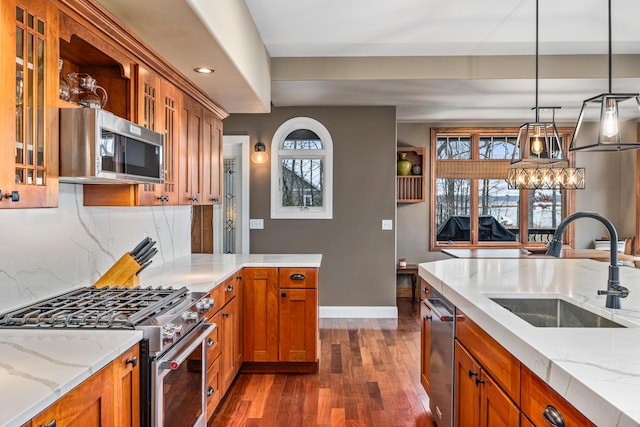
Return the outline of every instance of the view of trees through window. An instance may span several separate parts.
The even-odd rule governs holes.
[[[323,150],[322,141],[314,132],[304,129],[299,129],[289,134],[281,146],[285,154],[280,155],[282,180],[282,207],[301,207],[322,206],[323,196],[323,162],[321,158],[314,158],[314,151]]]
[[[546,190],[521,190],[509,189],[505,177],[513,156],[518,155],[516,146],[517,130],[502,130],[484,134],[480,128],[469,131],[434,133],[432,140],[432,166],[436,172],[435,179],[431,182],[433,203],[432,222],[435,226],[436,241],[442,244],[457,242],[473,245],[483,242],[510,242],[521,245],[533,242],[545,242],[550,239],[562,218],[566,203],[564,191],[558,189]]]

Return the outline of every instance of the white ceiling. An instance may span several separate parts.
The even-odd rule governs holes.
[[[535,102],[535,0],[246,0],[247,7],[271,60],[271,103],[275,106],[395,105],[399,122],[450,122],[525,121],[533,119],[531,109]],[[164,0],[161,8],[156,0],[98,0],[144,40],[206,91],[230,113],[261,112],[252,89],[241,76],[230,76],[238,69],[224,64],[235,62],[213,31],[207,13],[185,13],[185,5],[203,3],[198,0]],[[607,0],[539,0],[540,106],[560,106],[557,121],[574,121],[584,99],[607,91]],[[640,0],[614,0],[613,7],[614,92],[638,92],[640,88]],[[204,52],[215,62],[214,80],[209,80],[189,74]],[[192,39],[203,42],[177,49],[175,34],[185,37],[194,29],[208,28],[211,36],[203,38],[202,31]],[[422,69],[420,61],[409,64],[406,59],[426,58],[433,60]],[[489,66],[479,67],[478,58],[488,57]],[[460,72],[460,59],[467,67]],[[183,13],[174,13],[171,8],[179,8]],[[574,61],[574,55],[580,55],[580,62]]]

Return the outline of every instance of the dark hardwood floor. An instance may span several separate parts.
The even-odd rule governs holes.
[[[420,383],[420,326],[419,303],[412,302],[410,298],[398,298],[399,319],[320,319],[321,354],[319,374],[290,374],[268,375],[240,374],[211,420],[208,426],[270,426],[279,427],[292,426],[363,426],[370,427],[411,426],[433,426],[428,404],[428,398]]]

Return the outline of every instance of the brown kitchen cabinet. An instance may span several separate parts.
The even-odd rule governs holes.
[[[57,401],[32,419],[32,426],[48,426],[53,425],[69,427],[107,427],[115,425],[115,417],[113,369],[113,364],[109,364],[91,377],[62,397]]]
[[[544,416],[545,410],[562,418],[565,426],[596,427],[587,418],[576,409],[554,390],[527,368],[523,366],[521,368],[521,379],[522,395],[527,397],[522,399],[521,406],[522,412],[532,421],[534,425],[543,426],[549,425]]]
[[[456,426],[465,426],[510,427],[519,425],[520,411],[514,402],[504,393],[487,372],[481,366],[474,357],[469,354],[457,340],[455,346],[454,391],[454,417]]]
[[[113,362],[114,394],[114,426],[119,427],[135,427],[139,425],[140,421],[140,362],[139,346],[136,344],[124,353]]]
[[[218,326],[207,339],[207,417],[210,418],[215,409],[235,378],[242,362],[242,343],[241,336],[242,312],[240,308],[243,289],[242,272],[240,271],[223,282],[210,292],[210,296],[215,302],[208,321]]]
[[[179,178],[180,204],[207,205],[221,203],[221,154],[222,121],[192,98],[185,95],[182,101],[182,105],[179,150],[181,154],[179,161],[179,167],[180,173]]]
[[[18,3],[13,0],[2,0],[0,14],[0,26],[3,30],[0,35],[0,50],[5,53],[0,58],[0,69],[5,77],[0,80],[0,97],[4,104],[3,112],[0,116],[0,128],[2,132],[0,139],[0,209],[54,207],[58,204],[58,65],[58,37],[59,19],[57,10],[53,4],[45,0],[25,0]]]
[[[244,362],[243,369],[258,371],[262,369],[275,370],[317,370],[318,350],[318,312],[317,289],[318,278],[316,268],[245,268],[243,273],[244,281]],[[260,365],[264,362],[271,362],[271,365]]]

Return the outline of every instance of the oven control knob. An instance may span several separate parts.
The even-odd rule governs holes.
[[[178,332],[175,325],[171,323],[167,323],[169,324],[164,325],[161,330],[162,332],[162,337],[163,341],[172,342],[175,340],[176,336],[176,332]]]
[[[197,312],[191,311],[185,311],[187,312],[183,312],[182,316],[183,320],[188,321],[192,321],[197,319]]]

